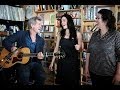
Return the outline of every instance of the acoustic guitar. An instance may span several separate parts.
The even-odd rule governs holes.
[[[15,50],[14,52],[10,52],[4,48],[3,49],[1,52],[0,59],[0,68],[7,68],[11,67],[17,63],[24,64],[25,64],[29,61],[30,57],[37,57],[37,54],[39,53],[30,53],[30,49],[26,47],[20,49],[19,47],[16,51],[18,51],[18,53],[16,54],[14,54]],[[55,53],[51,52],[49,52],[43,53],[44,57],[55,56],[63,58],[65,57],[65,53],[63,52],[59,52],[59,51]]]

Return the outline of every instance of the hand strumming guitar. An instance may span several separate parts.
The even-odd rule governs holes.
[[[18,50],[16,50],[18,48],[14,46],[11,48],[11,52],[14,52],[14,55],[17,55],[18,54]],[[16,51],[15,50],[16,50]],[[14,51],[15,51],[15,52]]]

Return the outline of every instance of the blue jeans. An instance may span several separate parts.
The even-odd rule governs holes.
[[[35,62],[31,62],[29,63],[24,65],[22,64],[17,68],[18,82],[20,85],[27,86],[30,84],[31,74],[32,76],[32,80],[34,78],[35,83],[34,84],[35,86],[39,86],[44,85],[45,79],[46,79],[46,75],[41,63]]]

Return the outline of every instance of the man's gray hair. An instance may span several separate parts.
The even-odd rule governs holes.
[[[34,24],[32,25],[36,24],[36,20],[42,21],[41,17],[36,16],[31,18],[28,20],[28,29],[31,29],[31,24]]]

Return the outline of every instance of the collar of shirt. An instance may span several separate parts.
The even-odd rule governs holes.
[[[107,31],[102,37],[99,29],[97,36],[101,39],[106,39],[107,37],[110,33],[110,31]]]

